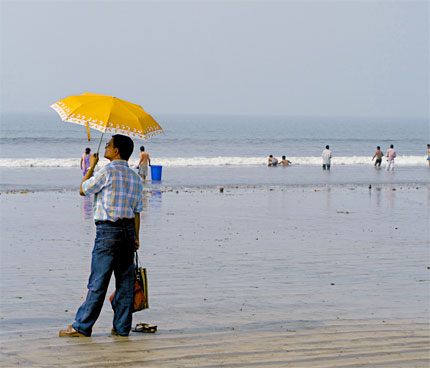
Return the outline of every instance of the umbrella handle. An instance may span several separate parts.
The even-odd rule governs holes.
[[[99,151],[101,144],[103,138],[104,132],[102,132],[102,136],[101,136],[97,151],[97,157],[99,153]]]

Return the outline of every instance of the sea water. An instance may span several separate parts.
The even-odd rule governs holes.
[[[132,168],[137,165],[140,145],[144,145],[151,158],[152,164],[163,166],[163,184],[168,185],[244,185],[354,183],[430,182],[427,159],[427,145],[430,141],[429,122],[423,119],[338,118],[318,117],[197,115],[153,115],[166,133],[147,141],[135,140],[135,149],[130,161]],[[80,174],[79,170],[80,158],[86,147],[90,147],[93,153],[97,151],[102,133],[91,129],[91,141],[88,143],[86,128],[79,125],[63,122],[55,112],[49,110],[45,113],[24,114],[20,113],[1,113],[0,158],[0,189],[29,188],[42,186],[47,174],[57,176],[55,188],[68,187]],[[378,145],[384,151],[393,143],[397,153],[395,173],[388,176],[373,168],[371,159]],[[321,152],[327,144],[333,152],[332,168],[330,176],[323,174],[321,168]],[[284,154],[293,164],[290,168],[267,168],[267,158],[271,154],[280,159]],[[110,134],[102,138],[100,153],[104,153],[104,145],[110,138]],[[108,160],[101,159],[98,167],[104,166]]]

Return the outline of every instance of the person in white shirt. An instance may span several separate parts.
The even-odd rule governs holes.
[[[332,152],[329,148],[329,145],[326,145],[326,148],[322,151],[323,169],[324,170],[330,170],[330,165],[332,156]]]
[[[396,156],[396,152],[394,149],[394,148],[393,144],[391,144],[389,149],[387,150],[385,155],[387,159],[387,163],[386,168],[387,171],[392,171],[394,168],[394,160]]]

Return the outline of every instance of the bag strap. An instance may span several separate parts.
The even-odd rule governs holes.
[[[139,259],[137,250],[135,250],[135,262],[136,266],[140,266],[141,268],[141,264]]]

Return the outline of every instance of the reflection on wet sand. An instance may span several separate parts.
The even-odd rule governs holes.
[[[154,190],[150,192],[149,201],[150,207],[153,209],[160,208],[162,203],[162,191],[160,190]]]
[[[327,209],[330,209],[331,197],[331,186],[327,184],[326,186],[325,184],[326,194],[326,203],[325,201]]]
[[[396,188],[392,185],[387,185],[385,189],[386,191],[386,195],[387,207],[390,208],[394,208],[395,204],[395,200]]]
[[[377,208],[381,208],[382,194],[381,196],[382,190],[382,188],[380,187],[376,187],[374,191],[376,196],[376,204]]]

